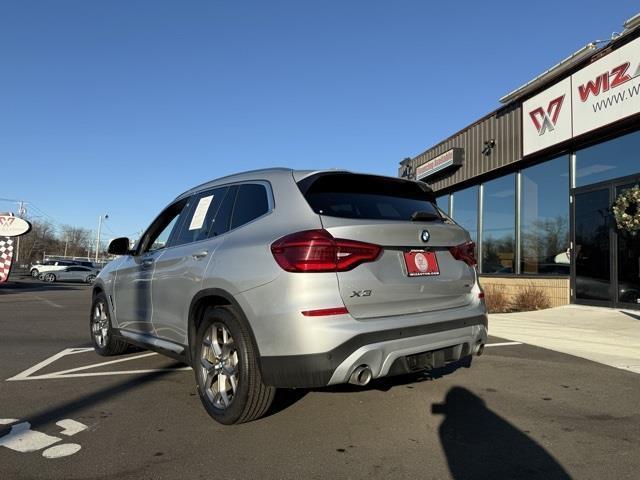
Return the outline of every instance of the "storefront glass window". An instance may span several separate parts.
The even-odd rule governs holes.
[[[568,158],[564,156],[521,171],[521,255],[522,259],[521,274],[570,275],[570,264],[567,252],[569,245],[569,203]]]
[[[439,208],[447,214],[449,215],[449,196],[448,194],[436,198],[437,204]]]
[[[576,186],[582,186],[637,173],[640,169],[640,130],[612,140],[607,141],[576,152]]]
[[[476,186],[453,193],[453,213],[452,218],[470,233],[472,241],[477,242],[477,216],[478,208],[477,204],[478,194],[478,187]]]
[[[484,193],[482,245],[482,273],[511,274],[515,272],[515,175],[511,174],[484,184]]]

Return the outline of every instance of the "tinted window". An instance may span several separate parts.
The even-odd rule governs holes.
[[[482,273],[495,273],[502,274],[515,272],[515,176],[512,174],[493,180],[484,184],[483,224],[482,238]]]
[[[415,212],[424,212],[428,215],[435,215],[437,220],[442,220],[434,203],[435,199],[431,191],[423,189],[418,183],[397,179],[367,175],[338,173],[312,177],[305,179],[298,184],[301,190],[312,209],[318,214],[346,218],[384,220],[395,220],[408,221]]]
[[[526,274],[569,275],[569,258],[566,252],[569,245],[569,163],[567,157],[561,157],[521,171],[521,190],[522,194],[521,209],[521,272]]]
[[[262,185],[256,184],[244,184],[240,186],[233,211],[231,226],[232,229],[241,226],[262,215],[268,212],[269,208],[266,188]]]
[[[178,216],[173,217],[168,225],[158,233],[157,237],[152,241],[148,251],[153,251],[165,248],[167,245],[169,237],[171,233],[175,226]]]
[[[444,212],[449,215],[450,214],[449,209],[449,195],[444,195],[437,198],[437,206]]]
[[[161,249],[166,247],[172,233],[180,215],[187,203],[187,198],[170,206],[157,217],[142,238],[142,251],[152,251]]]
[[[612,140],[607,141],[576,152],[576,186],[581,186],[628,175],[635,174],[638,170],[638,151],[640,151],[640,130]]]
[[[474,186],[463,190],[458,191],[453,194],[453,208],[449,213],[456,222],[470,233],[471,240],[477,243],[478,239],[477,231],[478,219],[478,187]]]
[[[172,240],[171,244],[174,246],[199,241],[208,238],[208,233],[215,223],[219,212],[229,191],[229,187],[221,187],[195,195],[189,202],[180,221],[180,230]]]

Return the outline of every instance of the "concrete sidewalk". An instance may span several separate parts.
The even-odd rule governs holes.
[[[538,311],[503,314],[491,314],[489,320],[489,331],[491,335],[525,343],[576,356],[640,374],[640,311],[622,311],[614,309],[573,305],[561,307]]]

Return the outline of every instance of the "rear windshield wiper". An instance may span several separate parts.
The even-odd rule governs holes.
[[[438,214],[426,211],[416,211],[410,217],[411,221],[426,221],[441,220],[441,218]]]

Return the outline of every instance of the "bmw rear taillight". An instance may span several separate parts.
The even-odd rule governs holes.
[[[475,256],[475,243],[471,241],[452,247],[448,247],[451,254],[455,259],[463,261],[470,266],[475,267],[477,263]]]
[[[299,232],[282,237],[271,245],[271,251],[277,263],[285,270],[291,272],[338,272],[350,270],[363,263],[376,260],[382,250],[379,246],[367,243],[350,240],[334,238],[328,231],[319,229]]]

